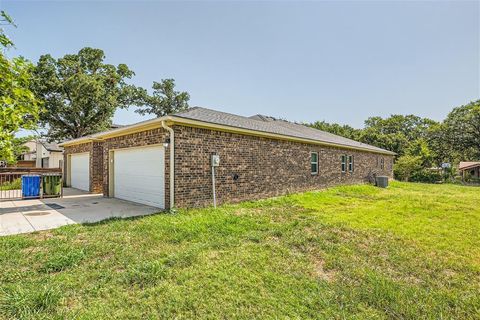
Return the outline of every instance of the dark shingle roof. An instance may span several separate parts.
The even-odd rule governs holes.
[[[59,144],[55,142],[51,142],[43,141],[43,140],[39,142],[49,151],[56,152],[62,152],[63,150],[63,148],[58,145]]]
[[[284,120],[279,120],[271,117],[260,115],[256,115],[249,118],[241,116],[199,107],[195,107],[184,111],[173,115],[173,116],[188,119],[196,120],[209,123],[216,124],[268,133],[272,133],[286,136],[312,140],[348,147],[359,148],[376,152],[394,154],[393,152],[346,138],[312,128],[299,124],[292,123]]]

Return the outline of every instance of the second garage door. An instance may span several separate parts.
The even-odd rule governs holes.
[[[114,197],[164,209],[164,188],[165,184],[164,151],[163,147],[159,146],[152,147],[147,147],[119,150],[115,150],[113,154],[114,163],[113,172]]]
[[[89,153],[83,153],[79,154],[72,154],[70,159],[71,171],[70,169],[71,176],[70,181],[71,187],[86,191],[89,191],[90,180],[89,178],[90,174]]]

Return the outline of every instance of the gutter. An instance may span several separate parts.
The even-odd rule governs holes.
[[[121,135],[140,131],[147,130],[151,128],[158,127],[158,123],[163,121],[167,119],[167,117],[161,117],[139,122],[134,124],[122,127],[101,132],[87,136],[66,141],[65,141],[57,145],[64,147],[79,144],[86,143],[92,141],[103,141],[109,138]]]
[[[170,200],[170,209],[173,209],[175,204],[174,200],[174,173],[175,173],[174,169],[175,165],[174,160],[174,130],[166,124],[165,120],[161,120],[161,126],[169,132],[170,136],[170,160],[169,167],[170,171],[169,178]]]
[[[104,139],[100,138],[96,138],[92,136],[87,136],[85,137],[77,138],[72,140],[66,141],[58,144],[58,146],[63,147],[67,147],[72,145],[85,143],[94,142],[100,142],[105,141]]]

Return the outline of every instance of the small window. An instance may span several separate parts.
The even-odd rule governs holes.
[[[346,172],[346,155],[342,155],[341,158],[341,170],[342,172]]]
[[[350,173],[352,173],[354,170],[354,156],[350,155],[349,157],[348,155],[348,168]]]
[[[318,174],[318,153],[316,152],[311,152],[311,174]]]
[[[383,156],[380,160],[380,168],[383,169],[384,169],[384,161]]]

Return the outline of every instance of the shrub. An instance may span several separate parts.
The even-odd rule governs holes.
[[[414,182],[435,183],[442,181],[443,181],[443,176],[441,173],[432,171],[426,169],[422,169],[413,173],[410,179],[410,181]]]
[[[422,169],[422,161],[421,157],[415,156],[406,155],[399,157],[394,166],[394,174],[396,179],[400,180],[409,181],[414,172],[416,172]]]
[[[13,181],[4,183],[5,184],[0,185],[0,190],[12,190],[21,189],[21,179],[19,178],[14,180]]]

